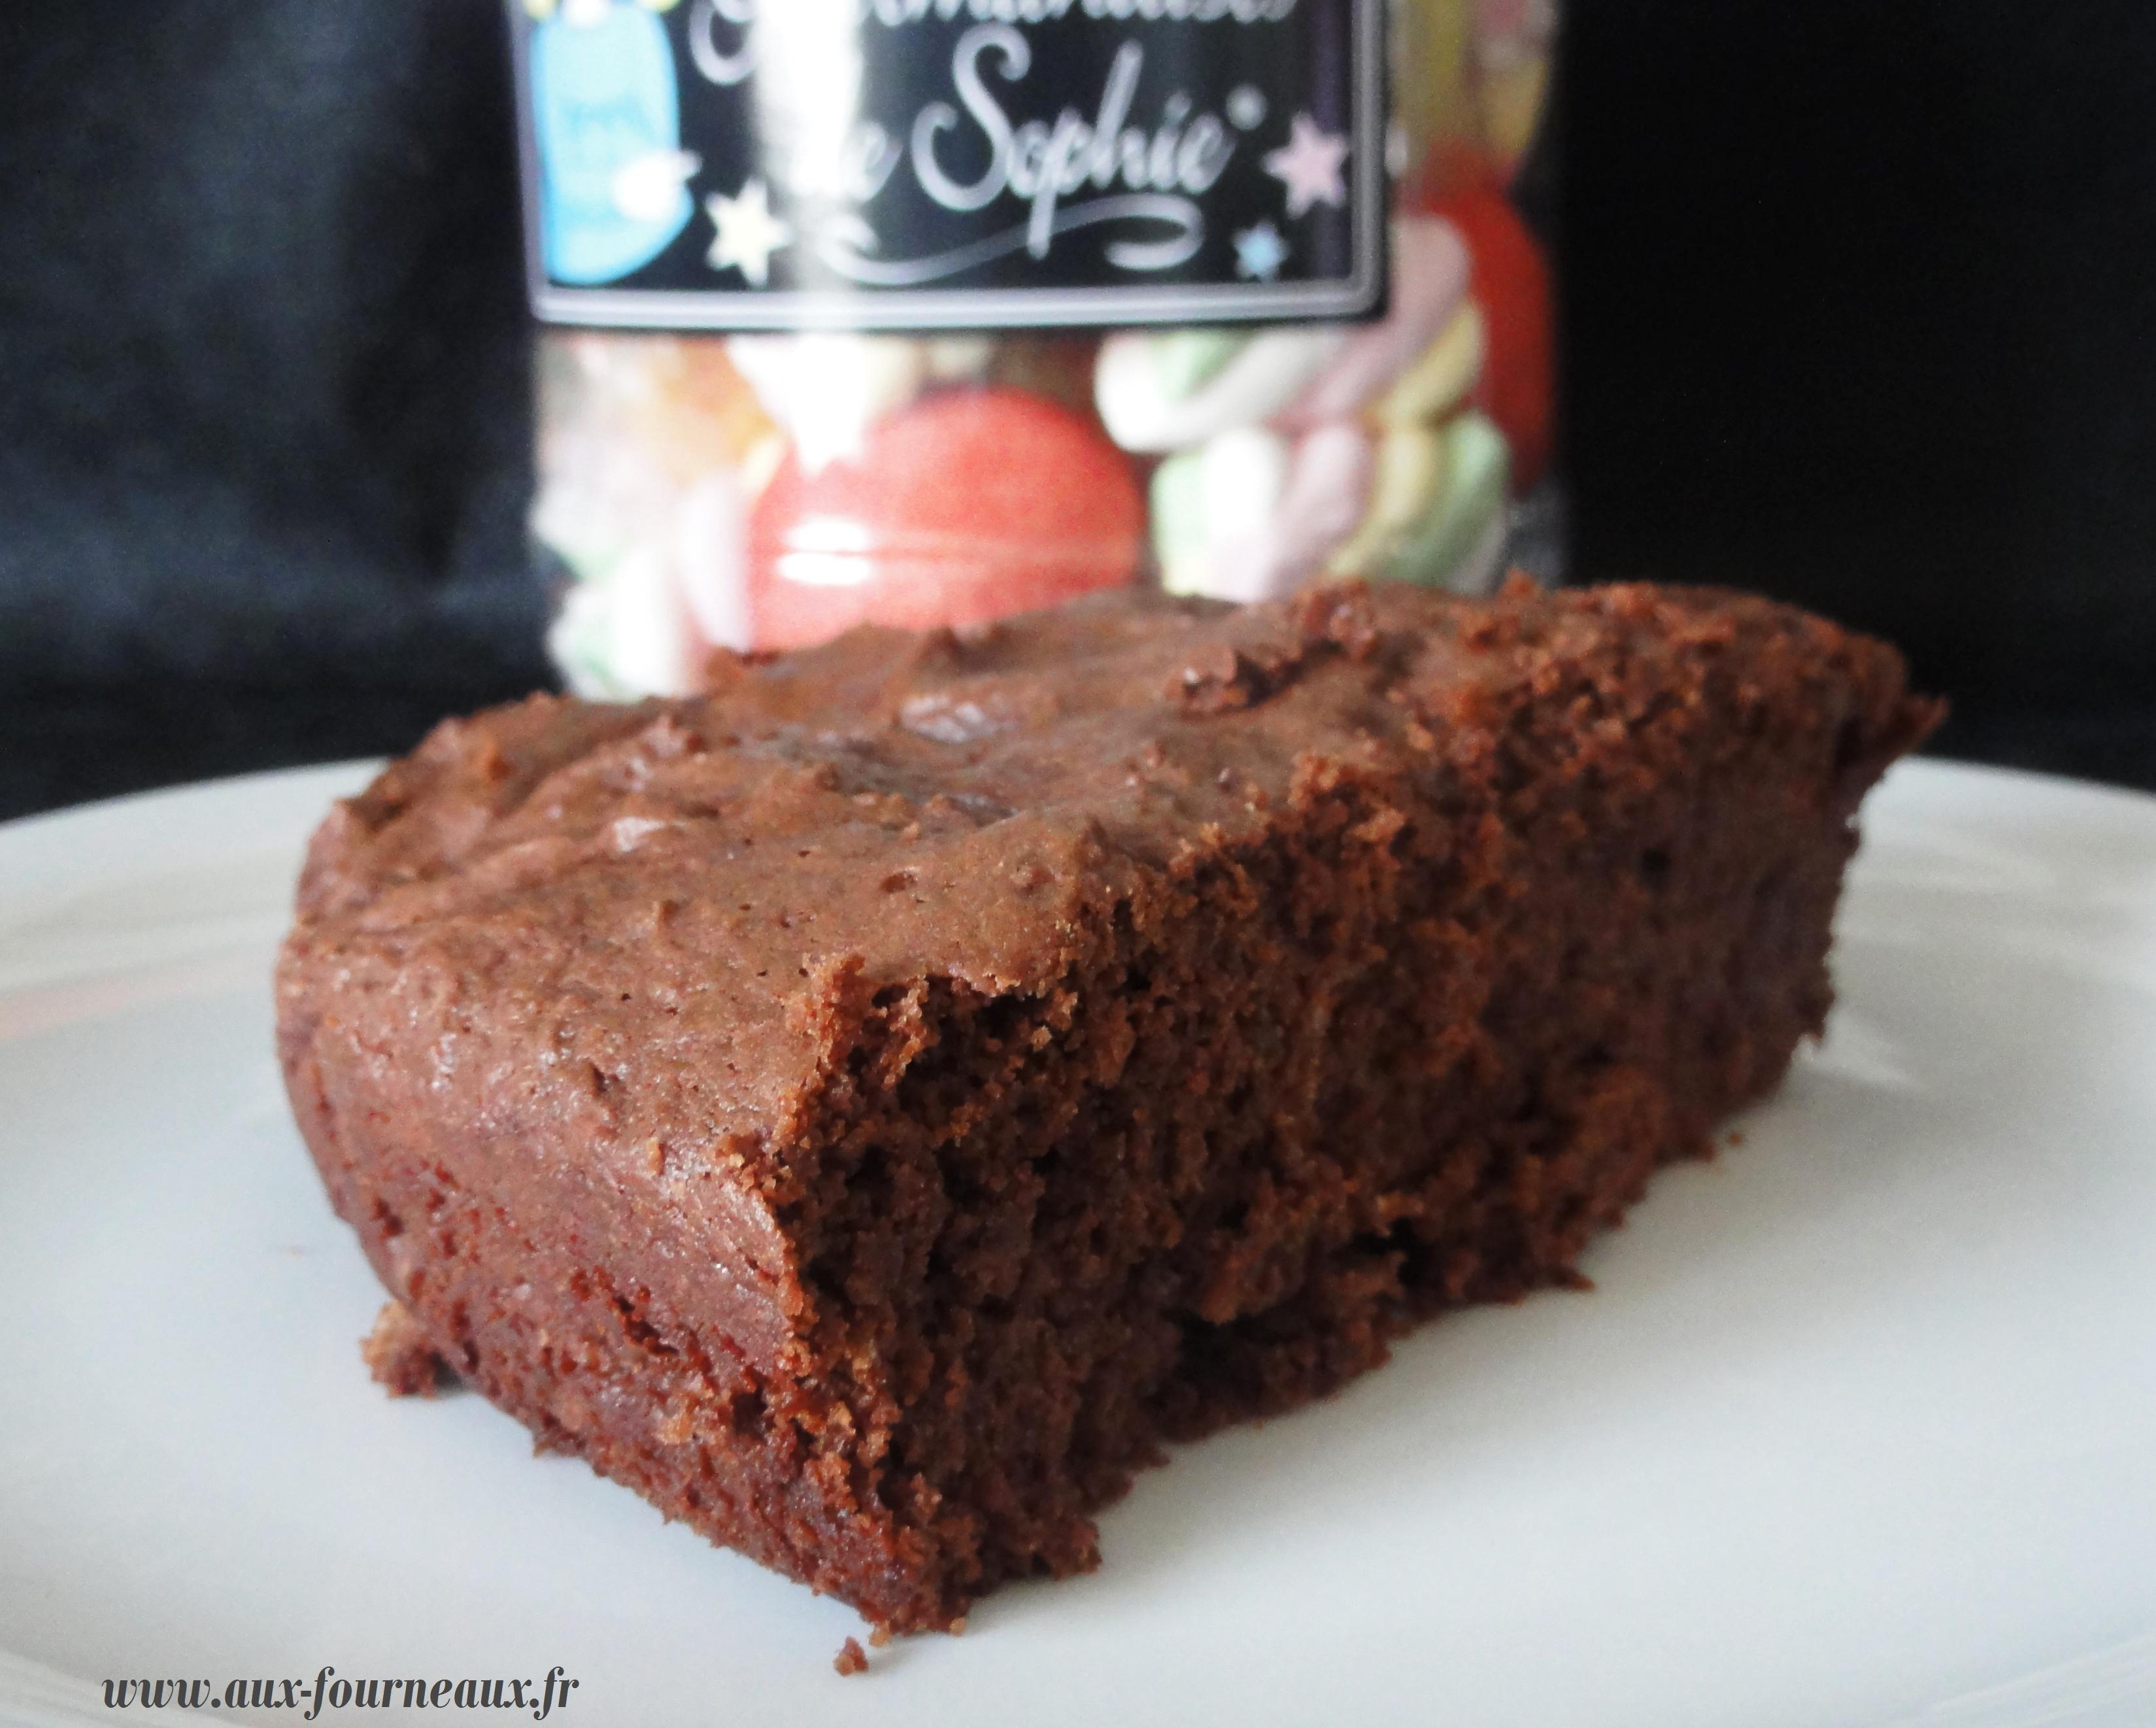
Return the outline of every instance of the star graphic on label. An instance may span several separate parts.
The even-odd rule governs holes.
[[[1337,207],[1347,202],[1342,169],[1351,148],[1346,136],[1323,132],[1308,113],[1298,113],[1292,118],[1291,141],[1262,157],[1264,168],[1283,183],[1286,193],[1286,213],[1290,219],[1300,218],[1317,202]]]
[[[1269,219],[1234,235],[1239,275],[1266,282],[1275,280],[1289,255],[1289,247]]]
[[[713,270],[737,269],[750,285],[761,289],[767,283],[771,254],[792,244],[794,236],[790,225],[771,213],[766,184],[760,177],[748,180],[736,197],[713,195],[705,199],[705,209],[716,232],[706,258]]]

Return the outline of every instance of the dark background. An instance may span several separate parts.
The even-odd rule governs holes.
[[[494,0],[9,0],[0,17],[0,815],[239,769],[403,748],[434,717],[541,683],[543,599],[523,547],[530,433],[508,99]],[[1568,12],[1553,218],[1561,234],[1574,573],[1727,581],[1796,599],[1893,636],[1958,707],[1943,750],[2156,786],[2156,11],[2143,1],[1575,0]]]

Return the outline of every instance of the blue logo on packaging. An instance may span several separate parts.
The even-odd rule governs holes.
[[[696,157],[681,151],[677,72],[664,23],[649,8],[654,0],[526,0],[527,9],[542,14],[530,40],[530,101],[541,172],[541,227],[547,273],[559,283],[589,285],[616,280],[649,263],[686,226],[694,209],[685,183],[699,165]]]

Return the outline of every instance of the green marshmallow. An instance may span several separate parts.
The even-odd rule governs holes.
[[[1170,455],[1155,469],[1150,489],[1152,540],[1163,585],[1170,593],[1188,594],[1202,592],[1207,563],[1207,520],[1203,446]]]
[[[1495,517],[1504,509],[1509,478],[1509,449],[1501,431],[1481,413],[1470,409],[1443,428],[1447,456],[1445,484],[1422,517],[1399,538],[1383,573],[1393,579],[1435,587],[1444,586],[1476,548]]]

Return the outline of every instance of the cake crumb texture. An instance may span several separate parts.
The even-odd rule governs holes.
[[[373,1378],[393,1396],[433,1396],[454,1379],[432,1345],[423,1326],[403,1304],[393,1299],[383,1305],[369,1335],[362,1342],[362,1357]]]

